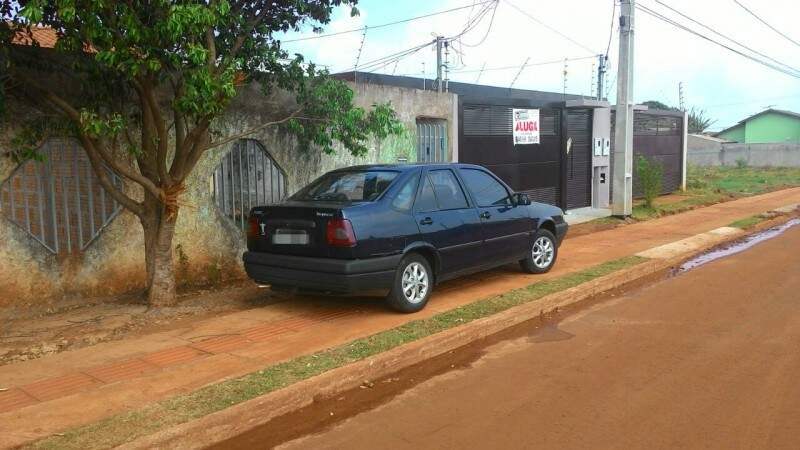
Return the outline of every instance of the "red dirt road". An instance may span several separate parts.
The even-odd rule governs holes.
[[[537,330],[524,337],[494,344],[468,368],[451,371],[410,388],[377,408],[356,415],[327,430],[282,445],[287,449],[440,449],[465,448],[620,449],[796,449],[800,446],[800,225],[749,250],[567,316],[558,323]]]

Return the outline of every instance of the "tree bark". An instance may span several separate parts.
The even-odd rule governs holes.
[[[171,306],[177,303],[172,243],[174,236],[177,212],[170,216],[165,213],[163,204],[159,200],[148,195],[145,201],[147,207],[144,215],[140,218],[144,233],[145,255],[147,274],[147,283],[148,289],[147,296],[148,304],[152,306]]]

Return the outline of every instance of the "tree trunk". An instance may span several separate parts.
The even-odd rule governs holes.
[[[145,202],[148,206],[145,216],[141,218],[144,233],[146,266],[147,270],[147,301],[152,306],[170,306],[176,304],[176,287],[172,245],[175,229],[175,224],[177,216],[177,211],[170,218],[165,214],[163,206],[158,200],[149,197]]]

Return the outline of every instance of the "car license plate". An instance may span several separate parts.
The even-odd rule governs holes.
[[[272,243],[279,245],[307,245],[309,242],[309,237],[307,232],[303,230],[283,229],[276,229],[272,237]]]

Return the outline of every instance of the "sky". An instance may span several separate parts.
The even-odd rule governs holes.
[[[604,54],[609,47],[609,66],[607,76],[608,98],[614,103],[616,95],[618,39],[617,18],[612,19],[613,0],[499,0],[493,18],[490,10],[471,30],[452,42],[449,58],[449,80],[465,82],[520,88],[594,96],[598,54]],[[800,79],[766,67],[637,10],[635,18],[634,96],[636,102],[657,100],[669,105],[679,106],[679,86],[682,82],[685,107],[703,109],[714,122],[709,130],[720,130],[768,107],[800,111]],[[360,65],[433,41],[436,35],[451,37],[459,35],[482,8],[481,0],[359,0],[359,15],[351,17],[349,6],[337,9],[331,22],[324,27],[323,34],[368,27],[366,33],[356,32],[286,43],[285,48],[335,72],[352,71],[358,59]],[[732,0],[636,0],[639,4],[657,11],[731,46],[735,44],[668,9],[666,5],[730,38],[781,63],[797,68],[800,77],[800,47],[766,27]],[[739,0],[768,23],[799,43],[800,32],[793,26],[800,15],[800,2],[793,0]],[[388,65],[368,68],[380,73],[435,78],[436,55],[432,45]],[[464,6],[471,7],[400,24],[373,29],[369,27]],[[284,36],[284,41],[315,36],[310,29]]]

